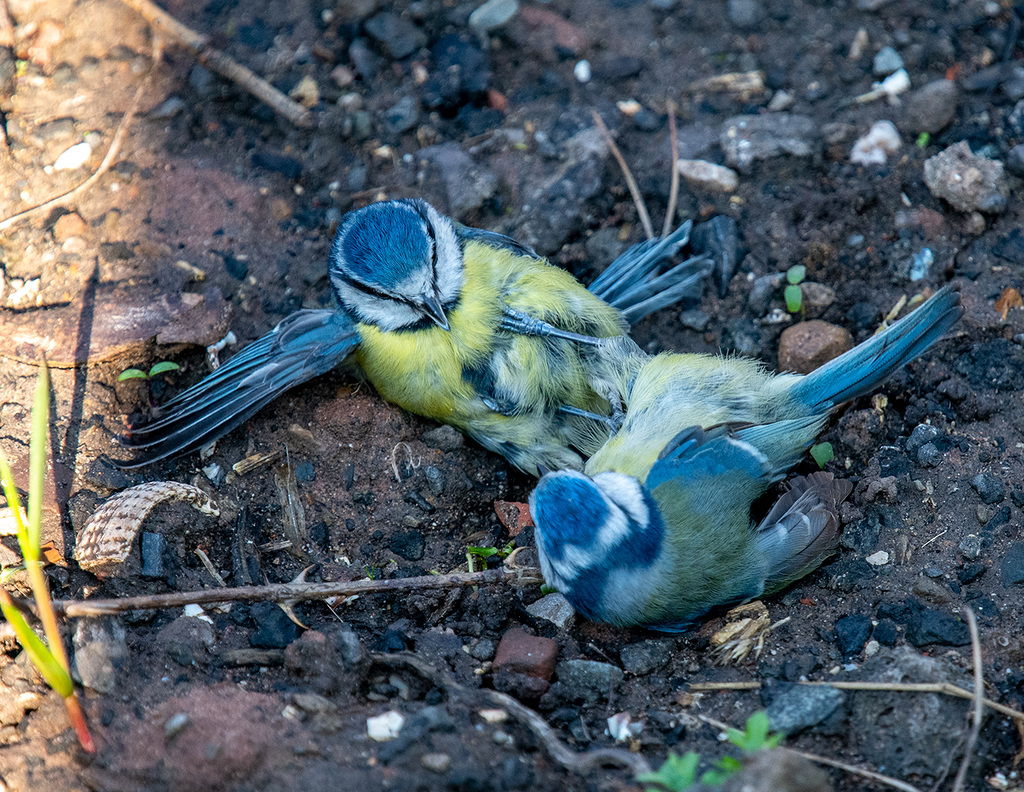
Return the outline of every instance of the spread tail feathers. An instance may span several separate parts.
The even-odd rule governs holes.
[[[346,357],[359,340],[356,330],[345,316],[333,310],[301,310],[285,318],[267,335],[251,344],[205,379],[164,405],[158,418],[139,427],[133,427],[122,444],[136,452],[136,457],[116,464],[123,469],[135,469],[180,454],[196,450],[218,439],[246,421],[262,407],[284,392],[335,367]]]
[[[838,506],[852,492],[852,484],[846,480],[836,479],[829,472],[817,472],[805,477],[796,477],[789,482],[790,490],[782,495],[756,530],[759,549],[767,558],[765,594],[772,594],[813,571],[837,549],[840,532]]]
[[[963,314],[958,286],[946,285],[907,317],[812,372],[791,386],[793,397],[817,411],[822,411],[869,392],[892,373],[921,354],[948,331]]]
[[[645,241],[630,248],[611,263],[607,268],[588,288],[592,293],[619,309],[628,323],[634,324],[653,312],[685,298],[698,298],[702,290],[702,280],[713,268],[713,261],[707,256],[694,256],[663,272],[658,272],[689,240],[692,223],[688,220],[668,236]]]

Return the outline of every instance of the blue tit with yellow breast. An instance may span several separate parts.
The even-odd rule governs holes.
[[[709,257],[699,255],[670,267],[667,263],[689,241],[689,222],[669,236],[634,246],[613,262],[588,290],[566,272],[506,236],[460,225],[421,200],[390,200],[352,211],[343,219],[330,252],[329,276],[340,310],[302,311],[292,316],[197,385],[170,402],[154,422],[134,429],[126,443],[140,454],[124,466],[137,467],[206,445],[240,424],[278,394],[336,366],[349,355],[384,398],[412,412],[454,426],[525,471],[537,474],[540,465],[550,469],[575,468],[608,437],[601,429],[619,403],[614,366],[602,360],[608,347],[616,357],[639,351],[626,334],[630,324],[675,301],[699,293],[701,279],[713,268]]]
[[[840,530],[837,507],[850,491],[850,485],[823,472],[797,478],[760,523],[751,522],[751,505],[796,463],[821,430],[832,409],[872,390],[887,376],[922,353],[952,327],[962,313],[958,289],[945,286],[906,318],[807,375],[771,375],[757,362],[704,355],[663,354],[652,358],[626,351],[620,370],[627,414],[619,430],[586,464],[585,470],[546,473],[529,499],[545,581],[563,593],[578,612],[595,621],[667,631],[687,630],[710,611],[772,593],[814,570],[836,549]]]

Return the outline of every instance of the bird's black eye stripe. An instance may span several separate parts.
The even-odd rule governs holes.
[[[418,310],[417,304],[411,300],[400,295],[387,293],[353,279],[345,273],[340,273],[342,280],[354,289],[368,296],[387,301],[397,302]]]

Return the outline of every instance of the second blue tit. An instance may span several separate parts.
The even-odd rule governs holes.
[[[233,429],[282,392],[330,369],[350,355],[384,398],[417,414],[454,426],[526,472],[582,466],[582,458],[596,450],[608,435],[601,427],[619,401],[617,360],[639,351],[626,334],[630,325],[657,309],[699,292],[701,279],[713,265],[701,255],[670,267],[668,263],[689,239],[689,222],[666,238],[638,244],[616,259],[588,290],[570,275],[506,236],[460,225],[421,200],[393,200],[373,204],[345,215],[333,243],[328,271],[340,310],[304,310],[285,319],[268,335],[250,345],[209,377],[168,403],[156,421],[133,429],[126,443],[139,455],[125,467],[137,467],[203,446]],[[615,360],[603,361],[608,343]]]
[[[837,547],[840,528],[836,507],[849,494],[850,485],[824,472],[794,479],[764,520],[752,522],[751,506],[800,459],[837,405],[872,391],[885,377],[925,351],[954,325],[962,313],[958,290],[947,286],[901,321],[806,376],[790,374],[772,375],[754,361],[701,355],[665,354],[651,358],[626,351],[621,368],[622,392],[626,394],[626,417],[619,431],[586,463],[585,472],[565,471],[545,474],[529,499],[537,545],[546,582],[563,593],[578,612],[595,621],[667,631],[687,630],[711,611],[777,591],[818,567]]]

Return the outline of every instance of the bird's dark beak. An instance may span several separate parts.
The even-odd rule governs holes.
[[[441,304],[435,295],[429,295],[424,297],[419,307],[423,314],[434,322],[446,331],[450,331],[450,326]]]
[[[546,467],[538,462],[537,466],[540,477],[547,475],[551,471]]]

